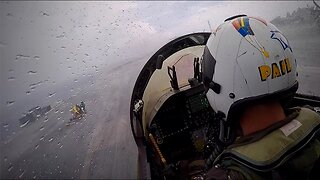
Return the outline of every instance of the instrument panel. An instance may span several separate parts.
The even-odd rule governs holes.
[[[214,112],[210,106],[205,94],[204,87],[200,85],[187,90],[177,93],[171,97],[164,103],[151,123],[149,132],[153,134],[158,145],[165,158],[171,161],[175,161],[193,158],[203,158],[207,135],[210,128],[210,134],[214,133],[218,136],[218,122],[214,122]],[[213,132],[211,127],[216,127]]]

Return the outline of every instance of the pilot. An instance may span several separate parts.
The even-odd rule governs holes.
[[[80,113],[81,109],[79,105],[77,104],[73,106],[72,106],[71,110],[70,110],[73,115],[73,118],[71,119],[76,119],[80,117],[81,113],[81,111]]]
[[[320,145],[319,141],[320,129],[320,115],[311,107],[303,107],[287,108],[288,104],[297,90],[298,86],[296,67],[296,61],[289,43],[284,35],[272,24],[260,18],[241,15],[226,19],[209,38],[204,51],[202,66],[203,81],[207,91],[206,95],[220,122],[220,141],[224,143],[224,148],[221,153],[214,157],[210,165],[207,160],[207,171],[204,177],[208,179],[319,179],[320,167]]]

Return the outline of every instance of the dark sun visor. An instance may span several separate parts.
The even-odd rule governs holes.
[[[215,70],[216,61],[210,52],[207,46],[206,46],[204,50],[202,65],[202,72],[203,82],[206,87],[209,87],[209,85],[213,80],[214,69]]]

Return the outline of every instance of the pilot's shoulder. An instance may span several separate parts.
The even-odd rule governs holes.
[[[305,105],[305,106],[299,108],[301,109],[299,113],[299,116],[303,118],[308,118],[308,119],[310,118],[315,119],[319,121],[320,121],[320,107],[314,107],[309,105]]]

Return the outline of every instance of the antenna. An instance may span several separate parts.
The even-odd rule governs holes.
[[[314,3],[316,7],[320,9],[319,3],[318,5],[315,0],[313,0],[313,4]]]
[[[213,30],[211,26],[209,19],[207,22],[208,22],[209,28],[212,33],[213,31]]]

